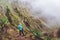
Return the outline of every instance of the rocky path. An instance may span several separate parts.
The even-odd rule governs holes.
[[[8,32],[10,35],[11,39],[9,40],[33,40],[30,36],[28,37],[24,36],[20,36],[17,32],[12,29],[9,29]]]

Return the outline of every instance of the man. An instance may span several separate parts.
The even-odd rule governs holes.
[[[22,33],[24,37],[23,27],[21,23],[19,25],[18,23],[19,34],[22,35]]]

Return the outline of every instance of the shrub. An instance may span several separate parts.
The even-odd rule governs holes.
[[[2,18],[1,20],[3,25],[4,24],[5,24],[9,21],[5,18]]]

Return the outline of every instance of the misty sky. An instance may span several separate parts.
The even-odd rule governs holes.
[[[60,0],[28,0],[30,1],[24,0],[20,0],[24,2],[22,3],[24,3],[28,2],[30,6],[28,6],[33,8],[30,8],[33,16],[36,18],[37,16],[39,18],[40,17],[44,19],[45,21],[46,19],[46,22],[49,26],[60,25]]]

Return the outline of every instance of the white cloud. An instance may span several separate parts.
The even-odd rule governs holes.
[[[38,16],[38,17],[47,18],[43,20],[46,20],[47,24],[51,26],[57,25],[58,24],[59,26],[60,24],[60,0],[30,0],[29,4],[30,2],[30,4],[29,8],[31,6],[32,7],[31,10],[33,13],[32,15],[35,17]],[[29,2],[26,0],[26,1],[24,0],[25,2]],[[22,1],[23,0],[21,0],[21,1]],[[57,24],[56,24],[56,23],[57,23]]]

